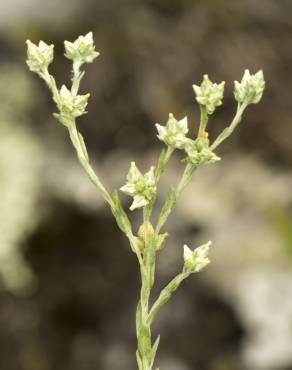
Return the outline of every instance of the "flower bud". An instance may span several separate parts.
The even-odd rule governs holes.
[[[130,208],[132,210],[146,206],[150,202],[154,199],[156,192],[155,180],[154,171],[154,167],[152,167],[144,176],[136,166],[135,162],[131,162],[131,166],[127,176],[127,183],[120,188],[121,191],[134,198],[133,202]]]
[[[194,272],[199,272],[204,268],[210,263],[210,261],[208,257],[209,249],[211,244],[211,240],[205,244],[198,247],[193,251],[186,245],[184,245],[184,267],[187,271]]]
[[[235,98],[239,103],[252,104],[257,104],[261,100],[265,86],[265,82],[264,77],[262,70],[258,71],[255,75],[251,75],[248,69],[246,69],[243,76],[241,82],[235,81],[234,84],[234,94]]]
[[[77,117],[82,115],[86,113],[85,109],[87,105],[88,99],[90,95],[89,94],[83,95],[72,95],[65,85],[63,85],[60,90],[59,94],[55,99],[60,112],[73,117]]]
[[[158,131],[157,137],[166,144],[174,148],[181,149],[183,148],[187,139],[186,134],[188,133],[188,129],[187,116],[180,120],[178,122],[175,117],[170,112],[168,121],[165,127],[159,124],[155,124]]]
[[[220,160],[220,156],[219,158],[214,152],[213,153],[209,147],[209,140],[206,138],[200,138],[200,137],[195,140],[190,140],[190,138],[184,148],[187,155],[187,158],[184,160],[198,166],[205,164],[214,163]]]
[[[47,68],[50,63],[52,63],[54,56],[54,45],[47,45],[44,41],[40,41],[38,46],[34,44],[29,40],[26,41],[27,45],[27,60],[26,62],[30,70],[37,73],[42,72],[44,68]]]
[[[99,57],[99,53],[95,51],[95,46],[93,40],[92,32],[89,32],[87,35],[83,36],[79,36],[73,43],[68,41],[64,41],[65,51],[65,56],[69,59],[74,61],[78,60],[81,64],[86,63],[91,63],[98,55]]]
[[[210,81],[208,75],[204,75],[203,80],[200,86],[194,85],[193,86],[194,91],[196,95],[196,99],[199,104],[206,107],[207,113],[210,115],[215,111],[216,107],[222,105],[222,102],[224,91],[225,82],[224,81],[219,84]]]

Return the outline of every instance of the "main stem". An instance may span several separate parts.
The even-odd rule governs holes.
[[[210,147],[212,151],[214,150],[225,140],[232,134],[234,130],[240,122],[245,109],[247,108],[248,104],[244,103],[240,104],[241,103],[238,103],[237,110],[235,115],[232,121],[229,126],[226,127],[219,135],[214,142]]]
[[[149,221],[150,215],[145,206],[143,213],[144,220],[143,225],[144,232],[143,265],[141,268],[141,283],[140,300],[137,307],[136,332],[138,345],[137,356],[138,370],[152,370],[155,354],[153,351],[150,324],[148,319],[149,311],[149,303],[150,295],[154,282],[156,252],[155,235]]]
[[[150,282],[149,268],[149,264],[147,262],[146,266],[146,275],[141,271],[141,278],[142,282],[140,294],[140,300],[137,307],[137,313],[136,328],[138,348],[137,353],[137,361],[139,370],[152,370],[152,352],[151,331],[150,324],[148,320],[149,301],[151,289]]]

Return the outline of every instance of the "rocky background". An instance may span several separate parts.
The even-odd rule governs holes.
[[[171,233],[167,248],[159,254],[156,291],[181,269],[183,244],[195,246],[209,239],[213,240],[211,266],[204,272],[187,280],[159,315],[154,332],[160,332],[162,338],[158,361],[161,370],[292,370],[292,25],[292,2],[287,0],[56,0],[1,0],[0,27],[0,370],[134,370],[135,329],[133,319],[140,285],[136,260],[112,219],[109,211],[80,168],[65,130],[51,117],[54,107],[42,82],[29,72],[25,64],[25,39],[42,40],[56,45],[56,55],[52,70],[59,84],[69,82],[70,62],[63,57],[63,39],[71,40],[92,30],[100,56],[94,64],[88,66],[81,90],[91,93],[88,115],[78,121],[95,168],[110,189],[122,186],[130,161],[134,160],[145,171],[154,162],[162,146],[157,139],[154,123],[166,121],[169,111],[180,117],[188,115],[194,133],[198,124],[198,111],[190,85],[201,82],[202,74],[207,73],[213,81],[227,81],[224,107],[219,108],[210,123],[210,134],[213,138],[227,125],[235,109],[232,93],[232,80],[240,79],[245,67],[254,72],[262,68],[268,83],[262,103],[249,108],[244,120],[234,135],[220,149],[221,163],[200,169],[183,195],[165,229]],[[161,184],[161,202],[168,186],[178,180],[182,167],[179,155],[172,162]],[[131,214],[135,226],[139,221],[139,212]],[[129,198],[123,197],[124,206],[129,206]]]

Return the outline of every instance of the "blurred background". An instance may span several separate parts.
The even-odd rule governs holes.
[[[163,370],[292,370],[292,37],[292,2],[288,0],[69,0],[0,0],[0,349],[0,370],[135,370],[135,332],[134,317],[140,282],[136,260],[112,218],[110,212],[81,169],[64,128],[51,117],[55,108],[43,83],[25,65],[27,39],[55,44],[55,60],[50,69],[60,84],[70,82],[70,62],[63,57],[63,39],[73,41],[81,34],[93,31],[97,49],[102,55],[87,68],[81,91],[91,93],[87,115],[80,119],[78,125],[86,140],[93,165],[110,190],[123,185],[130,161],[134,160],[144,172],[155,162],[162,145],[156,137],[155,122],[164,123],[171,111],[179,118],[188,116],[193,135],[198,127],[198,111],[191,85],[199,83],[206,72],[214,82],[227,81],[224,102],[209,123],[210,138],[214,138],[229,122],[236,110],[232,91],[234,79],[240,80],[245,67],[253,72],[264,69],[267,85],[262,103],[250,107],[236,133],[216,151],[223,161],[199,170],[182,196],[165,229],[170,232],[167,247],[159,254],[155,295],[182,267],[182,244],[194,247],[210,239],[213,243],[210,268],[186,281],[158,317],[153,331],[162,335],[157,365]],[[179,152],[172,161],[161,183],[159,204],[169,186],[177,182],[183,168]],[[136,228],[140,221],[139,211],[130,215]],[[123,204],[128,208],[130,199],[122,196]]]

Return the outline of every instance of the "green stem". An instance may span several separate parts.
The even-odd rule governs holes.
[[[150,326],[157,314],[160,310],[168,301],[171,297],[172,293],[179,287],[183,280],[184,280],[192,273],[188,271],[184,271],[178,275],[170,281],[170,282],[161,292],[159,296],[153,305],[149,313],[148,318],[148,319],[149,324]]]
[[[51,91],[55,102],[59,95],[59,93],[54,77],[51,75],[49,73],[47,68],[44,68],[44,69],[40,75],[40,76],[46,83],[48,87]]]
[[[167,164],[171,156],[175,149],[167,145],[167,149],[163,149],[160,154],[158,162],[156,167],[155,168],[155,178],[156,186],[165,170]],[[154,205],[155,205],[157,196],[155,196],[151,203],[148,204],[145,208],[145,213],[148,221],[150,220]]]
[[[140,300],[137,307],[136,322],[137,344],[137,359],[139,370],[151,370],[152,354],[151,329],[147,319],[148,317],[149,301],[151,289],[149,258],[144,258],[144,264],[145,270],[141,269],[141,281]]]
[[[78,92],[80,84],[80,82],[84,74],[85,73],[80,71],[81,64],[79,60],[74,60],[73,63],[73,74],[72,81],[71,94],[76,96]]]
[[[163,149],[159,157],[158,163],[155,169],[155,178],[157,184],[160,179],[165,170],[167,164],[171,156],[174,151],[174,148],[167,146],[167,149]]]
[[[112,210],[117,210],[117,207],[112,198],[105,188],[101,181],[94,171],[90,164],[89,158],[82,137],[78,131],[74,120],[72,123],[68,128],[71,140],[76,151],[80,162],[86,173],[93,184],[100,192],[105,200],[110,206]],[[136,238],[133,234],[129,223],[128,229],[123,231],[129,240],[132,249],[137,256],[139,264],[144,272],[143,259],[141,253],[138,247],[137,248]],[[121,212],[112,212],[119,225],[118,218]],[[127,217],[123,210],[124,217]]]
[[[163,210],[160,215],[158,219],[157,225],[155,231],[158,234],[166,222],[170,214],[174,207],[179,196],[182,192],[189,182],[193,174],[197,168],[197,166],[191,163],[188,163],[185,168],[184,172],[180,181],[175,191],[175,195],[171,198],[171,202],[167,198],[162,209]]]
[[[200,124],[198,133],[198,137],[205,137],[206,125],[207,127],[208,119],[208,114],[205,106],[201,105],[200,106]]]
[[[111,197],[107,191],[99,178],[95,173],[89,161],[88,155],[86,151],[85,147],[82,142],[81,136],[78,131],[76,127],[75,121],[74,120],[68,128],[71,140],[76,151],[80,162],[87,174],[89,178],[94,185],[100,192],[107,203],[112,207],[114,207],[113,201],[112,201]]]
[[[244,103],[242,104],[238,104],[236,113],[232,121],[228,127],[224,129],[216,139],[212,145],[210,146],[210,150],[212,151],[216,149],[222,142],[232,134],[234,130],[240,122],[242,118],[243,113],[247,106],[248,105]]]
[[[149,215],[145,207],[143,210],[144,225],[143,223],[144,231],[143,265],[141,265],[141,283],[140,300],[137,307],[136,320],[136,328],[138,347],[137,354],[136,352],[138,366],[139,370],[152,370],[153,365],[158,342],[155,342],[152,346],[151,329],[149,321],[148,323],[149,301],[151,292],[154,282],[156,259],[156,243],[157,241],[156,236],[149,222]]]
[[[188,184],[193,174],[197,168],[197,166],[191,163],[188,163],[185,168],[183,175],[178,185],[176,193],[177,197],[179,196]]]
[[[122,229],[129,240],[132,249],[137,256],[141,268],[143,269],[143,263],[142,256],[136,241],[136,237],[133,235],[130,223],[120,203],[117,205],[112,198],[91,166],[86,147],[82,136],[78,131],[76,125],[75,119],[73,116],[70,123],[67,127],[69,132],[70,138],[76,151],[78,158],[93,185],[98,189],[105,200],[110,205],[113,214],[119,226],[120,222],[119,218],[124,218],[127,224],[127,228]],[[73,66],[73,73],[71,93],[75,95],[78,93],[79,85],[84,73],[80,71],[80,61],[74,61]],[[41,76],[46,82],[53,95],[53,98],[57,103],[59,95],[55,80],[49,73],[47,68],[43,70]]]

